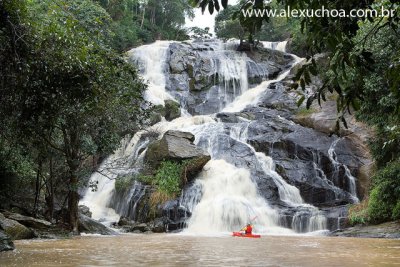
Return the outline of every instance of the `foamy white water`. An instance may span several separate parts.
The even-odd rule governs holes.
[[[257,159],[258,159],[265,173],[269,176],[273,178],[275,183],[278,187],[280,198],[287,203],[292,206],[296,206],[300,204],[303,204],[303,200],[298,189],[294,186],[290,185],[284,180],[282,178],[278,173],[276,173],[274,169],[275,167],[274,163],[271,157],[265,155],[264,153],[256,152]]]
[[[250,222],[254,224],[254,232],[261,233],[274,231],[278,233],[287,233],[293,231],[283,228],[277,226],[278,220],[278,215],[258,193],[256,184],[251,179],[249,170],[238,168],[222,160],[212,160],[206,164],[196,182],[201,185],[203,195],[200,202],[194,207],[192,215],[188,222],[188,227],[184,232],[191,233],[208,234],[234,231],[238,231],[245,225]]]
[[[335,175],[337,176],[339,172],[339,167],[343,167],[345,171],[345,175],[348,179],[349,186],[349,193],[352,195],[355,202],[359,202],[359,200],[357,196],[356,183],[356,179],[351,173],[348,167],[345,165],[338,162],[337,157],[335,150],[337,143],[342,139],[336,139],[331,145],[328,151],[328,154],[331,161],[332,162],[335,169],[334,170]]]
[[[239,112],[249,106],[252,106],[258,103],[259,100],[262,93],[266,90],[267,90],[270,84],[281,81],[286,78],[289,74],[291,70],[288,70],[279,75],[277,79],[262,82],[261,84],[251,89],[246,91],[238,97],[231,103],[225,107],[222,111],[223,112]]]
[[[286,49],[288,41],[277,42],[273,42],[264,41],[260,42],[263,44],[264,48],[272,49],[273,50],[277,50],[282,52],[286,52]]]
[[[157,41],[154,43],[149,45],[145,45],[135,48],[128,52],[130,56],[139,62],[139,64],[144,64],[144,72],[142,75],[145,80],[149,82],[147,91],[145,93],[145,99],[155,105],[164,105],[166,100],[175,100],[165,89],[166,83],[166,78],[164,72],[166,65],[167,53],[169,46],[172,43],[168,41]]]
[[[157,133],[160,139],[167,130],[191,131],[196,137],[196,142],[201,139],[204,141],[203,147],[207,149],[213,159],[206,166],[191,189],[190,194],[182,195],[181,202],[185,202],[188,209],[194,213],[188,222],[189,226],[187,233],[198,234],[208,233],[212,235],[238,230],[254,218],[255,232],[278,234],[294,234],[292,230],[285,228],[279,227],[279,215],[258,192],[257,185],[251,178],[250,170],[239,168],[222,160],[215,159],[219,149],[218,136],[222,134],[227,134],[225,125],[217,121],[213,115],[192,116],[183,109],[181,117],[169,122],[164,120],[139,133],[113,155],[109,157],[102,166],[105,168],[119,161],[118,168],[105,176],[97,173],[93,174],[92,180],[99,180],[99,190],[95,192],[88,191],[81,203],[89,206],[95,219],[101,219],[108,222],[117,221],[120,216],[112,209],[108,208],[115,186],[115,178],[120,174],[124,174],[132,168],[132,162],[143,157],[148,143],[139,142],[142,135],[147,132]],[[204,60],[210,60],[212,68],[218,71],[219,76],[215,83],[219,85],[219,93],[218,97],[223,99],[221,106],[224,112],[238,112],[249,106],[257,104],[260,98],[271,83],[281,81],[287,77],[290,70],[285,71],[275,80],[267,81],[252,89],[248,89],[246,54],[236,52],[230,49],[226,49],[227,45],[218,42],[211,44],[212,50],[204,52],[205,56]],[[249,147],[265,174],[273,180],[278,189],[281,200],[291,207],[302,207],[300,211],[293,216],[292,228],[299,231],[313,231],[326,229],[326,218],[320,213],[318,209],[304,203],[297,188],[288,184],[274,169],[274,161],[266,155],[255,151],[253,147],[247,144],[247,131],[249,124],[237,125],[231,127],[228,134],[231,138],[240,142]],[[170,42],[156,42],[156,43],[134,49],[129,52],[131,56],[142,68],[143,77],[149,82],[149,87],[146,93],[146,99],[156,105],[164,105],[164,101],[173,98],[166,90],[166,60]],[[293,66],[303,59],[294,56]],[[227,97],[227,89],[235,91],[229,93],[236,98]],[[283,44],[278,44],[274,49],[282,49]],[[141,191],[137,194],[145,194]]]

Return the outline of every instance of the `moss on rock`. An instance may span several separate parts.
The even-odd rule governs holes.
[[[165,103],[164,112],[164,116],[167,121],[171,121],[175,119],[180,117],[181,114],[180,107],[179,103],[176,102],[172,100],[166,100]]]

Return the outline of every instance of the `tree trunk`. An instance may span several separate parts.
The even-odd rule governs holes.
[[[68,201],[68,205],[69,223],[73,234],[79,234],[79,230],[78,227],[79,223],[78,210],[79,195],[77,191],[78,185],[78,179],[75,173],[71,173],[70,180],[70,188]]]
[[[40,179],[42,167],[42,160],[40,159],[38,163],[37,175],[36,176],[35,192],[34,209],[34,216],[36,216],[38,212],[38,205],[40,194],[40,187],[41,189],[40,183]]]
[[[145,17],[145,13],[146,9],[144,6],[143,11],[141,23],[140,29],[144,28],[143,27]]]
[[[80,138],[77,124],[75,120],[71,119],[68,127],[63,129],[63,135],[64,143],[66,150],[66,156],[67,164],[69,168],[69,183],[68,206],[68,214],[70,227],[73,234],[79,234],[78,223],[79,223],[78,208],[79,197],[78,190],[79,184],[78,186],[79,179],[77,174],[80,165],[79,148]]]
[[[54,186],[53,177],[54,173],[53,168],[53,160],[54,159],[50,158],[50,165],[49,184],[49,197],[48,206],[50,219],[51,223],[53,221],[54,213]]]

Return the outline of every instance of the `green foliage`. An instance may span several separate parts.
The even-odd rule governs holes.
[[[190,18],[193,17],[193,11],[187,0],[150,0],[146,1],[134,0],[111,0],[107,1],[101,0],[96,1],[109,13],[112,19],[111,30],[114,35],[111,42],[112,47],[121,52],[123,52],[135,46],[145,43],[149,43],[159,39],[174,40],[184,40],[188,38],[187,32],[183,27],[185,23],[185,16]]]
[[[162,162],[155,175],[155,182],[159,190],[165,193],[170,196],[174,196],[180,192],[181,181],[181,177],[182,169],[183,165],[175,162],[167,161]]]
[[[190,35],[190,37],[196,39],[209,39],[213,36],[212,35],[209,31],[210,30],[209,27],[204,28],[204,29],[197,27],[192,27],[189,29]]]
[[[129,189],[132,185],[135,180],[135,176],[131,175],[124,175],[126,176],[117,177],[115,181],[115,190],[118,192],[122,192],[125,190]]]
[[[370,199],[368,208],[368,212],[372,222],[377,223],[399,218],[400,187],[400,161],[390,163],[373,177],[374,187],[370,194]]]
[[[357,118],[375,127],[377,131],[377,135],[371,143],[372,152],[380,167],[384,167],[386,163],[396,159],[400,156],[399,146],[400,148],[400,117],[395,115],[398,108],[398,104],[394,93],[390,91],[389,85],[387,82],[387,70],[392,66],[396,64],[396,57],[399,53],[400,47],[398,36],[399,31],[394,31],[388,28],[384,28],[377,32],[372,39],[367,34],[379,24],[367,22],[361,25],[358,34],[354,39],[360,43],[373,54],[374,64],[370,67],[373,67],[373,73],[362,78],[364,82],[363,89],[363,100],[361,103],[359,112],[357,112]],[[381,114],[394,114],[391,116],[381,116]]]
[[[242,1],[234,6],[226,6],[224,10],[219,13],[216,17],[216,21],[215,30],[218,38],[226,39],[235,38],[240,38],[241,44],[245,38],[249,43],[254,45],[256,40],[255,39],[262,28],[263,22],[269,21],[270,17],[247,17],[243,16],[242,10],[261,9],[269,9],[271,5],[264,5],[263,1],[255,1],[254,3]],[[205,3],[207,1],[196,1],[201,8]],[[213,1],[209,1],[208,6],[213,5]],[[219,1],[214,1],[214,6],[217,2]],[[212,13],[212,10],[208,10]]]
[[[68,202],[72,218],[77,216],[72,214],[77,211],[77,190],[87,172],[87,164],[86,159],[90,156],[108,154],[115,150],[124,134],[136,132],[146,117],[141,108],[143,91],[146,88],[138,77],[136,69],[110,48],[110,17],[104,9],[90,0],[72,0],[67,2],[47,0],[19,1],[0,1],[0,58],[2,62],[0,70],[1,97],[0,102],[0,140],[12,140],[8,143],[20,148],[25,146],[29,148],[24,157],[36,165],[30,169],[37,175],[39,186],[43,178],[47,190],[46,194],[54,196],[54,187],[57,176],[56,171],[60,171],[65,187],[71,192],[62,192],[74,200]],[[24,170],[20,167],[14,171],[18,178],[23,177]],[[5,169],[12,167],[11,161],[6,159]]]
[[[221,39],[228,40],[226,39],[236,38],[242,40],[247,38],[247,33],[245,29],[241,25],[238,19],[233,18],[234,13],[240,10],[239,4],[234,6],[230,6],[218,13],[215,19],[215,32],[217,37]]]
[[[147,184],[153,184],[155,181],[154,177],[150,175],[146,175],[140,174],[134,178],[136,179],[136,180],[142,183]]]
[[[364,225],[368,223],[369,222],[368,209],[368,199],[364,199],[361,203],[353,205],[349,208],[349,213],[348,217],[350,225],[356,225],[360,224]]]
[[[350,216],[349,217],[349,221],[350,225],[358,225],[360,224],[365,225],[367,222],[367,216],[366,218],[367,213],[368,212],[364,211],[361,213],[355,213]]]
[[[134,179],[143,183],[148,184],[155,186],[160,194],[156,195],[159,197],[164,196],[168,196],[169,199],[174,198],[181,190],[183,183],[184,175],[184,171],[187,166],[193,165],[193,160],[186,160],[182,162],[168,161],[163,161],[155,172],[154,176],[141,174],[134,177]]]
[[[5,139],[0,139],[0,162],[1,176],[6,175],[17,175],[21,177],[32,177],[35,175],[34,168],[34,164],[29,156],[29,154],[24,147],[17,145],[10,145]]]
[[[399,200],[393,210],[392,215],[392,219],[395,220],[399,220],[400,218],[400,202]]]

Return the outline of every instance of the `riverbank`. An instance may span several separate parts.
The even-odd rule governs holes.
[[[64,225],[52,225],[48,222],[17,214],[6,212],[7,218],[0,212],[0,251],[14,249],[13,240],[18,250],[20,242],[29,242],[28,239],[35,240],[42,240],[51,239],[56,240],[69,239],[75,236],[70,234]],[[342,237],[365,238],[394,239],[400,239],[400,221],[394,221],[376,225],[370,225],[366,226],[360,225],[330,232],[327,236],[331,237]],[[81,221],[82,232],[88,234],[96,234],[106,236],[118,235],[118,233],[105,227],[96,221],[85,216],[85,220]],[[132,229],[118,227],[118,231],[135,233],[140,235],[141,233],[150,234],[154,232],[150,226],[145,224],[136,224],[131,226]]]
[[[363,225],[359,225],[339,230],[333,231],[329,236],[347,237],[368,238],[379,238],[396,239],[400,239],[400,221],[395,221],[393,222],[389,222],[377,225],[369,225],[365,226]]]

